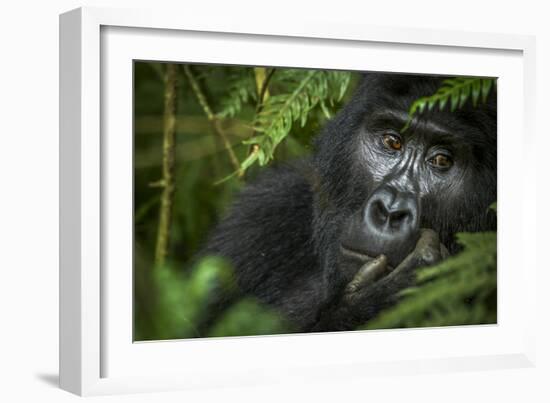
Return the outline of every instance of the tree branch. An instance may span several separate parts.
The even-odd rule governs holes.
[[[162,178],[159,184],[163,188],[161,196],[161,200],[155,257],[155,268],[164,265],[168,250],[174,193],[175,189],[174,177],[175,165],[175,138],[176,120],[175,116],[177,101],[177,78],[178,66],[174,64],[167,64],[164,74],[164,83],[165,87],[164,96],[164,110],[163,137]]]
[[[189,65],[184,65],[184,72],[190,83],[193,91],[197,99],[209,121],[211,122],[215,132],[220,137],[229,156],[230,160],[236,171],[240,172],[237,176],[242,177],[242,170],[239,162],[232,148],[232,146],[225,132],[221,126],[220,121],[212,111],[205,96],[200,87],[199,84],[193,74]]]

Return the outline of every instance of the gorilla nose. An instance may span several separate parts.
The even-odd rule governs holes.
[[[404,259],[409,252],[413,249],[419,235],[419,208],[417,200],[414,194],[407,192],[401,192],[387,185],[375,191],[368,200],[363,210],[362,230],[365,248],[369,255],[374,256],[385,254],[392,265],[396,265]]]
[[[418,216],[416,200],[412,194],[408,193],[401,193],[394,191],[390,188],[384,188],[374,193],[367,203],[365,207],[363,220],[365,225],[382,232],[394,233],[403,232],[408,232],[416,226],[415,219]]]
[[[367,201],[359,214],[352,217],[342,240],[342,246],[346,249],[373,257],[383,254],[387,256],[390,265],[395,266],[401,262],[414,247],[419,236],[419,205],[416,197],[413,193],[399,191],[389,186],[385,186],[376,190]]]

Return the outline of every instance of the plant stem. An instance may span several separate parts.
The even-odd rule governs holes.
[[[160,268],[165,262],[169,244],[174,192],[175,192],[174,174],[175,168],[175,148],[176,116],[177,94],[177,80],[178,66],[174,64],[167,64],[164,75],[164,83],[165,87],[164,96],[163,148],[162,149],[162,178],[160,182],[162,189],[160,210],[155,257],[155,266]]]
[[[276,70],[277,69],[273,68],[268,71],[265,67],[255,67],[254,72],[257,94],[258,98],[255,113],[257,117],[262,110],[264,106],[264,102],[269,98],[270,94],[268,86],[269,82]],[[258,154],[260,146],[257,144],[253,144],[249,147],[248,154],[248,158],[254,155]],[[254,129],[250,137],[251,138],[256,137],[257,133]],[[241,176],[244,176],[245,172],[242,172]]]
[[[271,77],[275,70],[276,69],[272,69],[268,72],[265,67],[255,67],[254,70],[256,85],[257,92],[258,96],[258,104],[261,108],[262,103],[269,97],[268,83]]]
[[[189,81],[193,91],[197,99],[209,121],[211,122],[215,132],[220,137],[229,156],[230,160],[236,171],[240,172],[238,173],[240,178],[242,170],[239,162],[233,150],[230,142],[225,132],[222,128],[219,120],[212,110],[192,71],[189,65],[184,65],[184,72]]]

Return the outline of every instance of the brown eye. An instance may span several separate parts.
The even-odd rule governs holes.
[[[448,156],[443,154],[438,154],[429,160],[430,164],[436,167],[440,168],[447,169],[451,167],[453,163],[452,159]]]
[[[383,136],[383,142],[386,148],[396,151],[400,151],[402,147],[402,143],[400,138],[394,135],[388,134],[387,134]]]

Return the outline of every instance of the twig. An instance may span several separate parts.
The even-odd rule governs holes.
[[[221,127],[220,121],[212,111],[205,96],[200,87],[189,65],[184,65],[184,72],[190,83],[193,91],[197,99],[209,121],[211,122],[216,133],[221,139],[228,153],[230,160],[236,171],[240,172],[239,173],[238,177],[242,177],[242,170],[239,162],[232,148],[232,146],[224,131]]]
[[[174,179],[175,163],[175,141],[177,92],[177,78],[178,66],[174,64],[167,64],[166,67],[164,77],[165,90],[164,95],[164,117],[163,140],[162,178],[158,183],[162,188],[160,211],[155,256],[155,266],[159,267],[164,264],[167,254],[170,235],[170,228],[175,187]]]
[[[267,69],[263,67],[255,67],[254,70],[257,94],[258,98],[255,111],[256,117],[261,112],[264,106],[264,102],[269,98],[270,94],[268,87],[269,82],[277,69],[271,68],[267,73]],[[260,146],[257,144],[253,144],[249,147],[248,154],[249,157],[254,154],[258,154]],[[255,137],[257,133],[254,129],[250,137],[251,138]],[[244,172],[242,174],[244,177]]]
[[[267,73],[265,68],[256,67],[254,70],[257,88],[258,97],[257,112],[261,111],[264,102],[270,95],[268,88],[268,84],[276,70],[275,68],[270,69]]]

